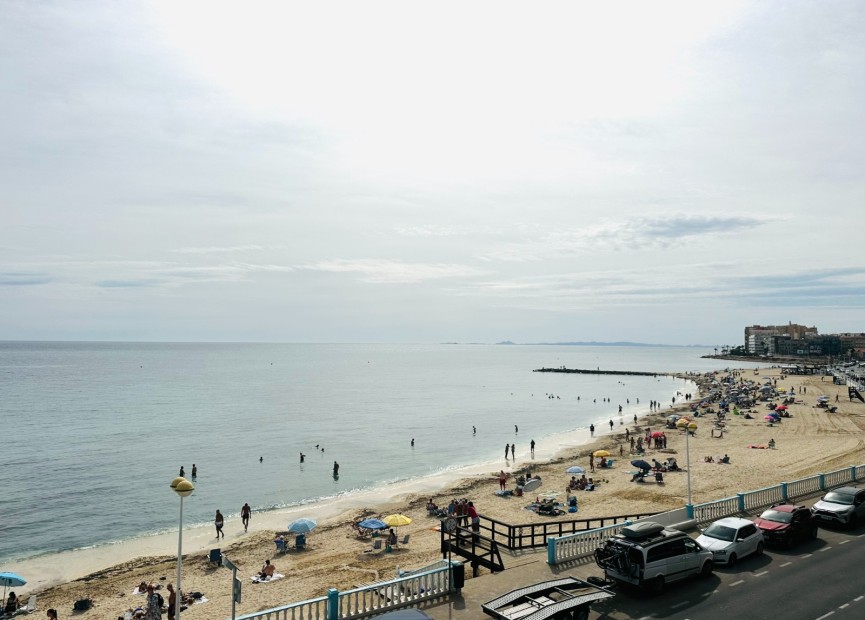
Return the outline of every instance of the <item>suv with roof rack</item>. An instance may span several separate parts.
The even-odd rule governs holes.
[[[606,578],[639,587],[654,593],[660,593],[667,583],[676,581],[698,574],[705,576],[711,575],[714,569],[713,553],[703,548],[686,533],[666,528],[662,525],[654,522],[641,522],[623,528],[621,534],[614,535],[595,551],[595,561],[604,571]]]

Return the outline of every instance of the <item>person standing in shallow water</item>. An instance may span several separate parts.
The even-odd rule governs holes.
[[[511,456],[514,461],[515,459],[515,444],[511,444],[510,448],[511,452]]]
[[[192,468],[191,472],[191,476],[194,480],[197,476],[197,467],[195,463],[194,462]]]
[[[334,461],[333,466],[333,475],[334,477],[338,477],[339,473],[339,469],[340,467],[337,461]]]
[[[535,441],[532,439],[530,443],[530,450],[531,456],[534,456],[535,450]]]
[[[508,460],[508,455],[510,446],[506,442],[505,451],[505,459]]]

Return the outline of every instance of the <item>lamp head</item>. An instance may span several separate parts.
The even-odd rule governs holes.
[[[170,486],[172,489],[176,489],[176,488],[180,482],[185,480],[185,478],[183,477],[177,477],[170,482]]]
[[[174,488],[175,493],[182,497],[186,497],[190,495],[194,490],[194,485],[189,481],[185,479],[181,479],[181,480]]]

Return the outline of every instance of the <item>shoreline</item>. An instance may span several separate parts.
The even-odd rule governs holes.
[[[662,405],[659,412],[647,412],[648,403],[643,404],[636,431],[630,417],[625,424],[591,438],[585,429],[563,437],[561,450],[542,443],[544,458],[532,460],[519,452],[516,464],[508,463],[508,487],[512,489],[514,474],[528,466],[544,480],[538,495],[564,500],[568,466],[578,464],[588,469],[588,454],[601,447],[608,448],[617,462],[613,468],[586,474],[601,484],[595,492],[578,491],[579,513],[561,515],[560,520],[658,512],[684,507],[688,494],[685,478],[692,478],[694,504],[865,462],[865,403],[840,401],[838,414],[813,405],[817,396],[846,396],[846,389],[815,375],[783,376],[783,368],[733,371],[742,379],[763,382],[763,375],[776,376],[779,389],[800,389],[784,423],[769,427],[763,419],[764,403],[754,405],[752,419],[731,415],[722,439],[709,432],[712,419],[699,420],[700,428],[690,440],[690,477],[682,473],[666,473],[664,485],[632,483],[627,449],[624,457],[616,456],[626,431],[643,433],[647,426],[657,430],[674,410],[690,407],[677,399],[676,408]],[[396,568],[417,568],[440,559],[438,520],[428,516],[424,505],[430,496],[441,506],[453,498],[471,498],[482,515],[515,525],[555,521],[524,509],[533,498],[502,498],[493,494],[498,488],[497,474],[503,463],[499,460],[453,471],[440,479],[422,478],[429,484],[389,487],[367,501],[363,499],[322,516],[322,505],[306,505],[307,515],[318,519],[319,525],[308,537],[306,550],[275,555],[273,532],[285,530],[285,521],[268,530],[265,515],[254,513],[249,534],[243,534],[238,520],[227,521],[225,541],[218,546],[240,569],[238,576],[246,582],[268,557],[287,578],[268,585],[244,586],[244,600],[237,613],[246,614],[324,595],[327,588],[348,589],[394,577]],[[166,535],[167,551],[119,563],[115,561],[108,567],[39,591],[34,579],[18,594],[39,594],[40,608],[70,609],[73,601],[85,597],[94,599],[96,605],[87,615],[92,620],[114,620],[144,599],[129,596],[134,586],[142,580],[157,583],[173,582],[176,568],[176,535]],[[209,528],[202,528],[206,533],[202,552],[191,551],[184,533],[183,590],[203,592],[210,602],[192,607],[183,614],[189,620],[203,620],[231,614],[231,572],[209,566],[206,550],[213,541]],[[383,515],[398,511],[414,521],[400,530],[398,535],[411,534],[411,543],[391,553],[370,553],[370,541],[358,539],[350,526],[355,517]],[[667,429],[668,448],[648,451],[645,457],[663,459],[674,454],[681,466],[686,464],[684,433]],[[726,376],[727,370],[679,375],[682,379],[710,385],[711,379]],[[704,462],[704,455],[730,454],[731,465]],[[749,445],[766,443],[771,439],[777,440],[777,450],[754,450]],[[514,568],[514,560],[505,558],[506,568]],[[564,445],[565,440],[582,442]]]
[[[496,456],[483,461],[398,482],[389,482],[332,497],[307,501],[295,506],[253,511],[249,533],[233,531],[234,526],[240,527],[240,518],[226,518],[226,539],[221,545],[242,544],[245,539],[259,532],[284,530],[290,521],[301,516],[314,516],[321,526],[342,522],[359,511],[373,511],[390,506],[396,506],[420,496],[440,495],[453,489],[472,485],[479,480],[487,481],[498,469],[517,472],[529,466],[533,469],[561,461],[567,453],[597,445],[606,445],[604,439],[619,432],[636,417],[641,421],[660,413],[644,411],[647,405],[633,403],[608,419],[620,418],[621,423],[607,431],[607,416],[592,421],[598,429],[592,438],[588,427],[538,437],[544,441],[544,453],[552,455],[544,459],[534,458],[527,447],[517,452],[517,458],[502,465]],[[143,534],[132,538],[104,543],[90,547],[44,553],[33,557],[1,563],[0,570],[40,576],[28,580],[27,592],[47,589],[109,571],[118,566],[163,556],[176,558],[177,528],[162,532]],[[213,524],[183,525],[183,557],[204,553],[214,546]],[[697,391],[697,384],[685,373],[645,373],[669,376],[684,380],[683,388],[673,387],[670,393],[675,394],[687,390]]]

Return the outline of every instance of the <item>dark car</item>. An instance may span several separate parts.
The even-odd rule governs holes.
[[[776,504],[762,513],[753,523],[762,531],[766,543],[790,547],[799,542],[817,538],[818,526],[811,512],[807,507],[790,504]]]

